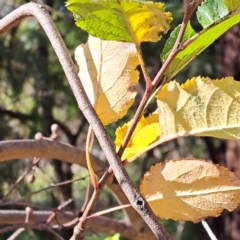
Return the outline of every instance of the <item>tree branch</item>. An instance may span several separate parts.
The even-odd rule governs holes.
[[[35,158],[33,157],[42,158],[51,158],[74,164],[74,163],[80,165],[85,168],[87,168],[86,162],[85,151],[73,146],[54,141],[43,139],[39,140],[22,140],[0,141],[0,162],[16,159],[25,158]],[[107,167],[105,163],[99,160],[92,156],[92,163],[95,170],[101,176],[104,172]]]
[[[154,233],[158,239],[168,239],[170,238],[164,228],[160,224],[157,218],[150,208],[147,202],[132,182],[123,166],[121,160],[115,150],[113,143],[93,108],[87,97],[76,70],[65,44],[50,16],[44,7],[30,2],[30,3],[23,5],[5,17],[0,22],[0,35],[4,33],[25,18],[31,16],[36,17],[48,37],[59,60],[71,87],[79,107],[90,124],[109,163],[122,189],[128,198],[133,207],[142,217]],[[76,233],[76,239],[79,239],[80,234]]]
[[[52,159],[52,158],[60,160],[66,162],[79,165],[87,169],[86,159],[86,155],[85,151],[73,146],[54,141],[43,139],[40,140],[22,140],[0,141],[0,162],[16,159],[23,158],[32,158],[34,157]],[[141,219],[134,209],[128,208],[124,210],[127,214],[129,224],[134,222],[134,227],[137,229],[143,228],[141,229],[147,234],[151,240],[151,232],[148,228],[144,228]],[[107,186],[112,192],[120,205],[124,205],[129,203],[129,202],[119,185],[120,184],[114,183],[113,178],[108,180]],[[100,177],[102,176],[107,168],[107,164],[99,160],[91,154],[91,160],[95,173]]]
[[[129,239],[135,239],[136,234],[137,234],[133,226],[127,224],[123,221],[101,216],[96,218],[89,219],[86,223],[85,228],[90,230],[93,229],[97,231],[109,234],[119,233],[125,237]],[[0,210],[0,224],[5,225],[21,225],[25,223],[26,213],[24,210]],[[39,229],[39,224],[44,224],[52,213],[51,211],[33,211],[29,217],[27,227],[35,229]],[[72,212],[69,211],[65,212],[61,211],[57,212],[55,218],[53,218],[49,224],[54,228],[59,228],[70,221],[77,218]]]

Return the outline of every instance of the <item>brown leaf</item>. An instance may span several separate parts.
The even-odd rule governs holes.
[[[141,192],[149,203],[152,209],[156,215],[163,219],[173,219],[179,221],[189,221],[198,222],[202,219],[210,216],[215,217],[219,216],[224,209],[231,211],[236,208],[240,201],[240,180],[231,172],[228,169],[218,165],[214,165],[212,162],[198,159],[182,159],[178,160],[169,160],[151,167],[150,171],[145,174],[140,187]]]

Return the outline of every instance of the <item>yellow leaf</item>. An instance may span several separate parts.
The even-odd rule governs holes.
[[[134,44],[111,41],[103,41],[95,37],[89,36],[88,42],[77,47],[75,51],[75,57],[80,68],[79,75],[85,90],[91,102],[104,125],[114,122],[121,118],[125,115],[132,104],[136,95],[135,87],[139,79],[139,72],[135,69],[139,63],[136,49]]]
[[[141,5],[141,2],[132,4],[128,1],[127,4],[122,3],[123,7],[126,12],[126,15],[133,33],[136,37],[138,42],[156,42],[160,40],[162,32],[166,33],[169,29],[169,23],[173,20],[172,16],[170,12],[164,12],[164,3],[157,3],[148,1],[146,5]]]
[[[126,148],[122,157],[123,160],[129,158],[134,155],[141,150],[145,148],[159,137],[160,133],[159,125],[158,120],[158,115],[155,111],[153,114],[148,116],[147,118],[143,117],[141,117],[140,121],[139,121],[135,130]],[[115,141],[116,149],[117,151],[120,147],[128,128],[131,122],[129,122],[120,127],[116,130],[116,139]]]
[[[240,1],[238,0],[224,0],[224,2],[227,7],[230,13],[231,12],[232,12],[238,9],[239,7],[240,9]]]
[[[187,81],[186,83],[181,86],[175,81],[165,85],[156,95],[159,109],[160,116],[159,118],[162,138],[176,134],[183,135],[210,136],[227,139],[231,139],[235,140],[240,138],[240,82],[235,81],[232,77],[230,77],[218,80],[213,80],[206,78],[197,77]]]
[[[150,171],[145,174],[140,186],[140,190],[150,205],[156,215],[163,219],[173,219],[179,221],[189,221],[198,222],[202,219],[210,216],[215,217],[219,216],[224,209],[231,211],[236,208],[240,201],[240,180],[231,172],[226,168],[214,164],[209,161],[193,159],[181,159],[162,162],[150,168]]]
[[[121,236],[119,233],[117,233],[112,236],[108,236],[110,237],[105,238],[105,240],[119,240]]]
[[[67,8],[73,12],[76,23],[79,27],[86,31],[91,35],[101,38],[103,40],[112,40],[124,42],[133,42],[138,45],[142,42],[155,42],[161,39],[161,35],[169,30],[169,24],[173,19],[170,12],[165,12],[165,7],[163,3],[152,2],[150,1],[126,0],[100,0],[96,1],[88,0],[67,0]]]

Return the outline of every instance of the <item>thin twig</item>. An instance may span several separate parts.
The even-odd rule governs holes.
[[[54,158],[65,162],[74,163],[80,165],[85,168],[87,168],[86,161],[86,153],[79,148],[66,144],[58,142],[47,140],[42,139],[40,140],[22,140],[0,141],[0,162],[14,159],[25,158],[31,158],[35,156],[41,158],[50,159]],[[118,202],[121,204],[125,204],[129,203],[129,202],[122,190],[120,186],[111,181],[107,182],[107,178],[104,183],[105,185],[106,181],[108,186],[117,198]],[[100,177],[104,174],[105,177],[109,178],[111,175],[106,176],[104,173],[105,169],[107,169],[107,165],[105,162],[101,161],[92,155],[91,160],[96,174]],[[126,212],[128,216],[129,221],[140,221],[141,218],[137,212],[132,208],[128,208],[123,212]],[[144,227],[146,234],[151,234],[151,231],[143,225],[138,228]],[[12,202],[8,203],[4,203],[9,206],[15,204]]]
[[[182,39],[184,35],[188,22],[193,13],[195,9],[202,1],[203,0],[198,0],[194,1],[190,0],[184,0],[184,13],[183,20],[181,25],[180,30],[174,45],[169,55],[166,60],[163,64],[161,68],[155,77],[153,81],[153,92],[162,78],[168,67],[174,59],[177,54],[181,51],[182,51],[181,44]],[[162,87],[166,82],[164,80],[161,84]],[[167,79],[165,80],[169,80],[171,79]]]
[[[208,224],[203,218],[201,221],[201,222],[204,228],[209,236],[211,240],[217,240],[216,236],[214,234]]]
[[[23,226],[22,228],[20,228],[13,233],[9,238],[6,239],[8,240],[13,240],[21,234],[25,229]]]
[[[7,198],[12,192],[16,187],[24,178],[32,169],[34,165],[35,166],[40,160],[40,158],[34,158],[33,162],[30,165],[22,174],[21,176],[20,174],[20,178],[19,176],[16,182],[15,180],[15,183],[10,187],[8,191],[5,195],[1,200],[2,201],[6,201]]]
[[[17,24],[23,19],[29,16],[34,16],[38,20],[49,39],[65,73],[76,99],[79,107],[91,126],[101,146],[118,182],[134,208],[142,217],[149,226],[158,239],[168,239],[170,238],[166,231],[160,223],[155,215],[150,208],[147,202],[134,185],[122,164],[121,160],[115,150],[114,145],[87,97],[76,70],[65,44],[61,36],[47,11],[43,7],[33,3],[29,3],[24,5],[23,5],[5,17],[0,22],[0,35],[4,33]],[[74,239],[80,239],[80,233],[77,229],[74,233]]]
[[[59,240],[64,240],[64,238],[63,238],[56,232],[50,227],[48,226],[44,226],[43,229],[49,232],[53,235],[56,237],[54,238],[57,238]]]
[[[40,189],[36,191],[32,192],[31,192],[20,198],[16,200],[16,202],[19,201],[21,201],[34,195],[47,190],[53,188],[61,186],[75,182],[86,179],[86,178],[90,176],[88,174],[87,176],[80,178],[68,180],[54,184],[51,184],[50,186],[43,188]]]
[[[33,210],[34,208],[39,209],[53,211],[59,211],[55,208],[52,208],[48,207],[35,204],[31,203],[17,202],[12,201],[10,202],[0,202],[0,206],[13,206],[17,207],[15,206],[27,207],[31,207]]]
[[[87,217],[87,219],[92,218],[94,218],[108,213],[113,212],[124,209],[132,206],[130,205],[132,204],[128,204],[126,205],[122,205],[106,209],[107,210],[103,210],[90,215],[90,216]]]
[[[111,234],[119,232],[122,235],[128,239],[135,239],[136,234],[136,230],[134,229],[134,225],[130,225],[127,221],[123,220],[118,220],[108,217],[101,216],[96,218],[90,219],[86,222],[85,229],[89,230],[94,228],[96,231],[100,231],[107,234]],[[6,224],[10,224],[15,227],[22,227],[25,220],[25,215],[26,215],[24,210],[0,210],[0,225]],[[51,213],[51,211],[33,211],[28,223],[28,228],[35,229],[44,229],[44,224]],[[75,219],[75,214],[71,211],[66,211],[57,213],[57,221],[54,218],[50,223],[52,229],[57,229],[61,230],[61,226],[68,227],[73,227],[74,225],[68,224],[70,220]],[[12,228],[8,230],[13,230],[17,228]],[[150,239],[154,239],[151,236]]]
[[[94,172],[94,170],[91,163],[91,159],[90,154],[93,144],[94,139],[93,136],[93,132],[91,126],[89,126],[89,128],[86,141],[86,158],[88,169],[90,175],[90,179],[91,178],[94,189],[98,189],[98,181]]]
[[[64,208],[66,206],[72,202],[72,199],[70,199],[66,201],[59,206],[58,207],[57,209],[60,210]],[[48,218],[46,221],[47,225],[48,224],[55,218],[56,214],[56,212],[53,212]]]
[[[85,198],[81,208],[80,212],[84,212],[85,209],[89,200],[89,198],[91,183],[90,178],[88,178],[86,191],[85,196]]]
[[[137,45],[136,43],[136,45],[138,56],[139,61],[142,71],[145,81],[146,85],[146,89],[149,89],[149,91],[152,87],[152,81],[148,73],[145,63],[143,59],[143,57],[141,47],[139,42]]]
[[[24,224],[20,225],[14,225],[8,226],[1,228],[0,229],[0,234],[3,234],[8,232],[15,231],[15,230],[23,227],[24,226],[26,225]]]

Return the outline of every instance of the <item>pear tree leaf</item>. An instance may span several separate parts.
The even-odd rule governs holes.
[[[204,29],[206,28],[217,21],[226,16],[229,12],[223,1],[224,0],[209,0],[202,2],[202,4],[198,7],[197,14],[197,19]]]
[[[171,160],[159,163],[154,166],[145,174],[140,186],[140,191],[149,203],[154,213],[162,219],[173,219],[179,221],[191,221],[195,223],[206,217],[218,217],[224,209],[232,211],[237,207],[240,201],[240,180],[231,172],[227,168],[211,163],[213,162],[197,159],[181,159],[177,160]]]
[[[197,77],[189,80],[184,84],[180,86],[175,80],[165,85],[156,95],[159,111],[159,117],[161,133],[161,138],[163,138],[177,134],[182,136],[186,135],[205,136],[210,136],[225,139],[240,140],[240,82],[236,81],[231,77],[225,78],[218,80],[213,80],[206,78]]]
[[[145,118],[143,115],[138,123],[136,128],[123,154],[122,159],[123,160],[129,158],[137,153],[141,150],[145,148],[154,141],[160,136],[160,132],[158,120],[158,114],[159,113],[155,112],[154,113]],[[117,152],[121,145],[125,135],[131,122],[129,122],[120,127],[116,130],[116,137],[115,142]]]
[[[183,44],[182,49],[176,56],[167,69],[165,73],[167,80],[169,80],[173,77],[184,67],[198,55],[202,52],[218,38],[230,28],[239,22],[240,22],[240,9],[225,17],[202,31],[191,38]]]
[[[170,36],[166,42],[164,46],[163,50],[161,54],[161,58],[162,62],[164,62],[170,53],[175,43],[180,30],[181,25],[180,25],[174,29],[171,33]],[[187,25],[186,29],[184,33],[184,35],[181,42],[182,44],[188,40],[189,38],[193,37],[196,33],[189,22]]]
[[[139,72],[135,69],[139,64],[136,47],[134,43],[125,43],[113,41],[104,41],[98,38],[93,37],[90,35],[87,44],[82,44],[75,49],[75,57],[78,63],[80,69],[79,71],[79,75],[85,90],[100,119],[104,125],[114,122],[123,117],[131,106],[137,93],[136,92],[135,87],[139,79]]]
[[[166,33],[169,28],[169,24],[172,20],[172,15],[168,12],[164,12],[165,8],[163,3],[158,3],[147,1],[125,0],[101,0],[97,1],[87,0],[68,0],[66,5],[69,10],[73,12],[76,21],[76,25],[86,31],[90,34],[103,40],[112,40],[124,42],[132,42],[136,43],[147,42],[155,42],[160,40],[162,33]]]

